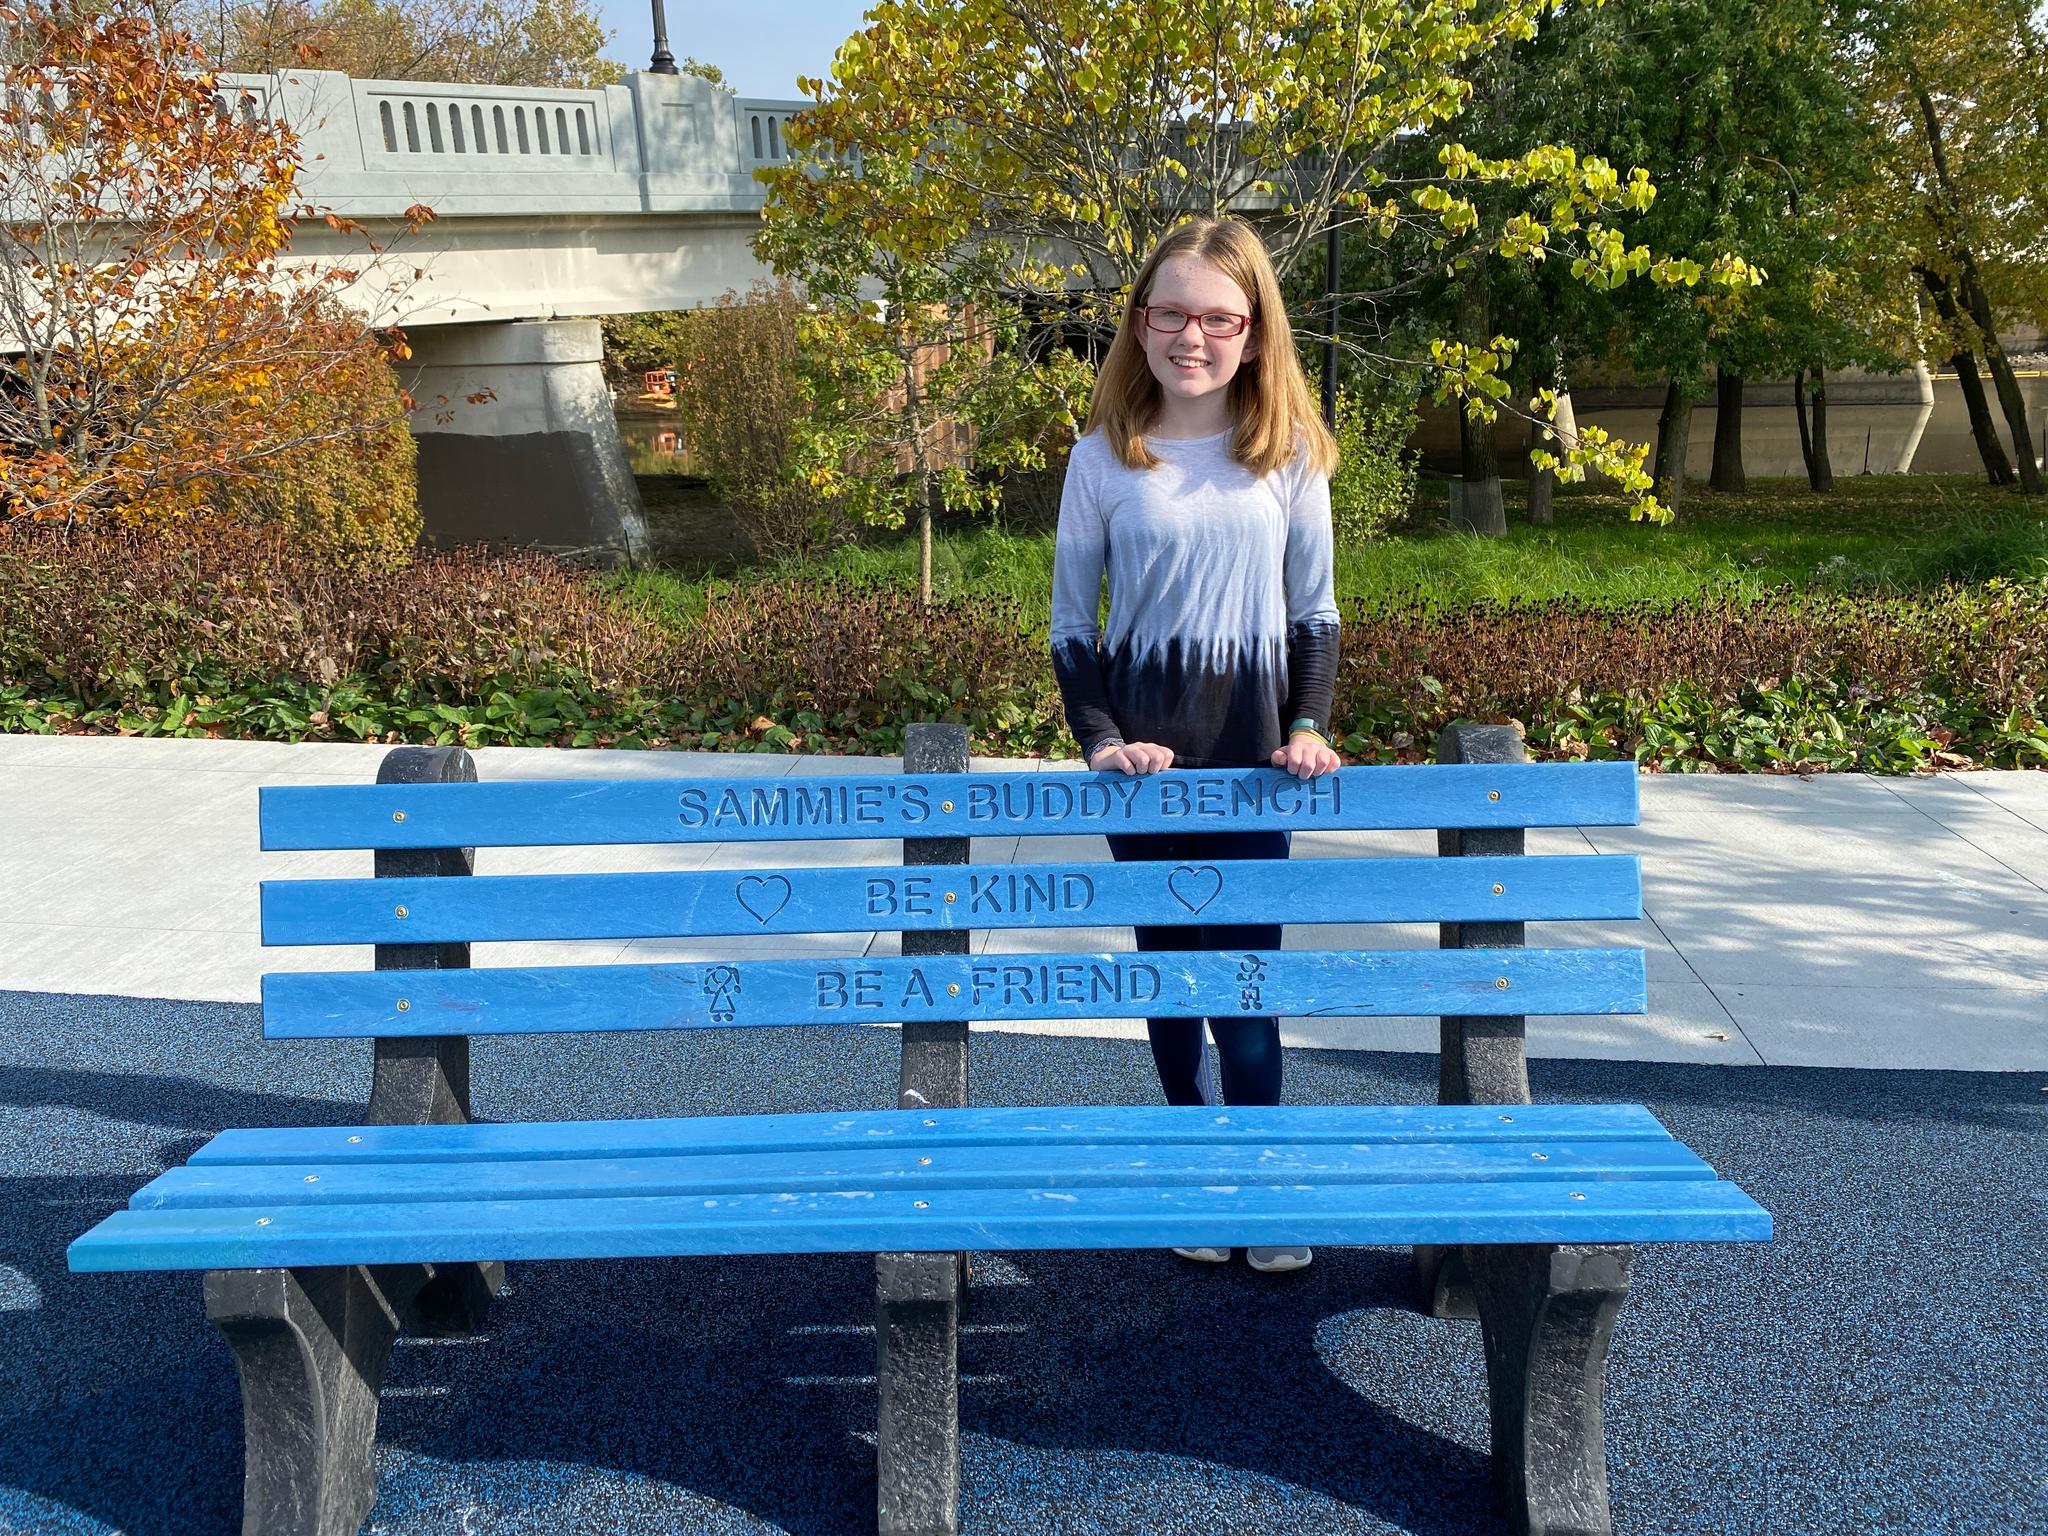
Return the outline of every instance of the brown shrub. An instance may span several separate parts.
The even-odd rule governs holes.
[[[457,693],[498,678],[530,682],[571,670],[602,685],[634,681],[651,670],[667,642],[659,630],[606,599],[584,579],[553,559],[465,550],[424,556],[397,577],[332,567],[283,528],[231,524],[179,534],[86,527],[69,532],[17,523],[0,536],[0,671],[13,678],[42,675],[86,694],[106,690],[127,676],[147,680],[179,677],[202,660],[234,678],[374,676],[398,688],[425,685]]]
[[[199,678],[257,690],[278,678],[328,684],[347,677],[388,698],[471,704],[501,690],[579,684],[583,692],[663,715],[766,716],[799,723],[807,750],[856,748],[910,719],[966,719],[988,751],[1069,751],[1040,615],[982,596],[922,607],[910,591],[843,580],[788,580],[714,589],[696,620],[676,626],[544,555],[425,551],[399,576],[336,569],[307,555],[284,530],[232,526],[198,537],[18,524],[0,531],[0,680],[53,683],[77,697],[133,696],[164,682]],[[1984,711],[2038,712],[2048,678],[2048,585],[1996,582],[1897,599],[1787,593],[1755,602],[1715,596],[1671,606],[1604,608],[1577,602],[1485,604],[1439,613],[1416,601],[1348,615],[1334,717],[1339,730],[1421,743],[1451,718],[1557,720],[1580,698],[1656,697],[1676,688],[1727,705],[1796,677],[1833,683],[1847,700],[1945,696]]]
[[[1898,697],[1920,689],[1969,694],[2000,710],[2037,699],[2048,676],[2048,588],[1997,581],[1982,587],[1947,585],[1911,598],[1784,592],[1754,601],[1716,594],[1679,604],[1606,606],[1568,599],[1482,604],[1438,611],[1417,600],[1353,612],[1345,622],[1336,718],[1397,703],[1438,724],[1459,717],[1529,716],[1559,700],[1598,693],[1652,695],[1685,683],[1720,701],[1733,700],[1743,689],[1797,676],[1832,678],[1877,697]]]
[[[834,507],[792,476],[792,436],[804,410],[797,360],[796,317],[805,307],[801,292],[786,279],[760,280],[744,298],[731,289],[712,306],[685,314],[680,325],[678,409],[682,429],[705,474],[759,554],[771,558],[800,554],[846,538],[850,531]]]

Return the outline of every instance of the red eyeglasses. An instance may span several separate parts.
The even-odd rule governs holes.
[[[1194,314],[1171,306],[1145,305],[1139,311],[1147,326],[1154,331],[1175,335],[1183,331],[1191,319],[1197,321],[1203,334],[1210,337],[1227,338],[1241,334],[1251,322],[1251,316],[1229,312],[1217,311]]]

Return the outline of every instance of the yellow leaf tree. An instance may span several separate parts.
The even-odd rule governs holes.
[[[1078,325],[1102,331],[1156,239],[1191,214],[1253,218],[1283,273],[1334,227],[1389,239],[1402,228],[1424,231],[1431,267],[1456,266],[1487,250],[1516,261],[1559,261],[1583,282],[1605,288],[1647,273],[1653,281],[1749,284],[1756,276],[1732,254],[1704,271],[1658,262],[1613,222],[1654,198],[1648,177],[1550,143],[1488,158],[1449,142],[1425,176],[1398,172],[1395,146],[1456,119],[1472,96],[1474,71],[1492,52],[1528,35],[1561,0],[1503,0],[1481,8],[1463,0],[886,0],[839,50],[830,81],[799,81],[817,104],[790,126],[793,147],[858,161],[866,175],[832,178],[828,194],[803,199],[809,218],[853,220],[913,254],[944,261],[993,237],[1018,253],[1000,286],[1056,299]],[[1439,349],[1434,360],[1441,386],[1481,416],[1500,408],[1500,376],[1513,348],[1500,338]],[[1637,514],[1660,515],[1639,450],[1586,429],[1560,469],[1568,479],[1598,468],[1635,493]],[[1487,199],[1520,216],[1505,224],[1472,195],[1479,186],[1512,189],[1520,199]],[[879,161],[901,171],[872,175]]]
[[[0,205],[0,507],[13,514],[69,524],[85,517],[153,524],[197,517],[286,472],[293,461],[374,441],[388,452],[405,453],[402,397],[367,322],[338,304],[335,293],[360,274],[345,264],[319,269],[289,263],[297,137],[206,73],[189,38],[141,16],[42,1],[0,10]],[[407,545],[417,522],[408,484],[389,509],[397,545]]]

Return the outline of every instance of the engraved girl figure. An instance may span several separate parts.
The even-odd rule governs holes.
[[[1071,729],[1092,770],[1147,775],[1164,769],[1275,766],[1308,780],[1340,766],[1326,734],[1340,639],[1333,587],[1329,478],[1338,450],[1309,393],[1269,253],[1246,223],[1198,218],[1176,227],[1153,251],[1137,276],[1067,468],[1057,530],[1050,634],[1052,659]],[[1280,1102],[1281,1056],[1277,1017],[1251,1014],[1205,1020],[1220,1057],[1222,1103],[1264,1106]],[[1290,847],[1284,829],[1221,833],[1113,834],[1107,838],[1115,860],[1286,859]],[[1169,1104],[1215,1104],[1200,1019],[1148,1019],[1149,1041]],[[1279,925],[1196,924],[1135,928],[1139,951],[1278,950]],[[1276,1272],[1310,1263],[1307,1247],[1247,1249],[1253,1268]],[[1225,1248],[1175,1249],[1189,1259],[1227,1262]],[[1110,587],[1107,626],[1097,626],[1104,574]],[[1258,1000],[1257,980],[1243,976],[1243,999]]]
[[[740,974],[736,966],[728,965],[716,965],[707,968],[702,974],[701,985],[708,1002],[708,1015],[714,1023],[731,1023],[736,1015],[736,1001],[741,987]]]

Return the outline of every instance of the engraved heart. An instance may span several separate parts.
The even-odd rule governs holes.
[[[739,882],[736,893],[738,904],[764,926],[787,905],[791,893],[788,881],[780,876],[764,877],[748,876]]]
[[[1220,891],[1222,880],[1220,871],[1213,866],[1182,866],[1175,867],[1169,878],[1169,891],[1190,913],[1198,913],[1210,903]]]

